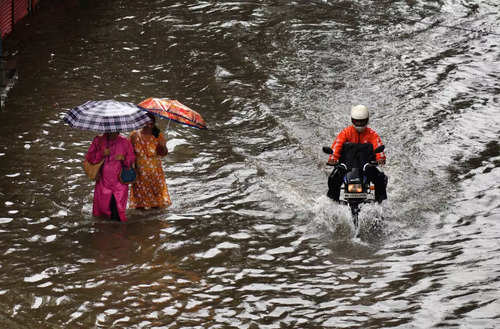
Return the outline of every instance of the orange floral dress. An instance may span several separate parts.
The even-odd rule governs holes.
[[[165,145],[165,138],[161,132],[157,139],[152,135],[142,134],[140,130],[136,130],[131,133],[130,140],[134,148],[136,159],[136,165],[137,177],[136,181],[132,184],[130,192],[129,205],[130,208],[153,208],[151,207],[166,208],[172,204],[165,179],[165,175],[162,168],[161,156],[157,155],[156,149],[158,144]]]

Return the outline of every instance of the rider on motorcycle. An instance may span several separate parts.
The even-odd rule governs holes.
[[[374,149],[383,144],[378,134],[372,129],[367,126],[369,119],[369,110],[363,105],[358,105],[351,108],[351,118],[352,124],[343,130],[338,134],[331,147],[334,152],[329,157],[327,164],[337,167],[329,177],[328,182],[329,191],[328,189],[327,197],[339,202],[340,190],[346,170],[343,166],[335,166],[338,164],[342,154],[342,149],[345,142],[356,143],[368,143],[372,144]],[[384,173],[380,172],[375,166],[368,166],[366,170],[366,174],[369,180],[375,184],[375,200],[380,203],[387,198],[386,190],[387,178]],[[376,154],[376,160],[379,165],[384,165],[386,160],[385,154],[382,152]]]

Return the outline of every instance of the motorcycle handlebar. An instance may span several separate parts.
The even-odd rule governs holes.
[[[344,163],[338,162],[334,164],[327,162],[326,165],[329,166],[337,167],[342,166],[347,170],[348,168],[346,164]],[[370,161],[372,162],[369,162],[364,165],[363,166],[363,171],[365,170],[367,166],[371,166],[376,167],[379,165],[378,162],[374,161]]]
[[[333,154],[333,149],[327,146],[323,146],[322,149],[323,152],[327,154]],[[377,147],[374,151],[375,154],[383,152],[385,149],[385,145],[380,145],[382,146]],[[370,161],[363,166],[363,171],[367,165],[370,166],[377,166],[379,165],[377,161]],[[329,162],[327,162],[326,165],[331,166],[335,166],[342,165],[347,168],[347,167],[345,164],[338,162],[334,164]]]

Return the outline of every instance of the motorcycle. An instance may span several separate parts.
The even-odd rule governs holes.
[[[369,166],[378,166],[375,155],[384,151],[385,147],[383,144],[374,150],[372,144],[363,144],[351,143],[345,142],[342,148],[342,154],[338,164],[336,164],[331,174],[332,175],[338,170],[344,169],[345,173],[341,187],[341,192],[343,189],[343,198],[338,201],[349,206],[351,213],[354,226],[357,233],[359,224],[358,219],[360,211],[360,204],[375,202],[375,187],[373,183],[369,181],[366,171]],[[329,147],[324,146],[323,153],[332,154],[333,150]]]

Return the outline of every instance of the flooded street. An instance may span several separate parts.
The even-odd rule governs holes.
[[[0,328],[417,328],[500,328],[500,6],[496,0],[472,1],[364,1],[360,0],[284,1],[87,1],[72,5],[45,6],[23,22],[4,43],[4,48],[17,51],[18,79],[0,112],[0,251]],[[175,98],[203,115],[209,129],[203,131],[171,122],[167,134],[169,154],[163,162],[173,206],[164,211],[143,212],[128,209],[126,224],[92,218],[92,184],[82,170],[83,158],[95,134],[71,128],[62,121],[65,111],[87,101],[109,99],[137,103],[148,97]],[[350,107],[364,103],[371,111],[370,124],[386,144],[387,165],[382,168],[389,177],[387,202],[362,207],[360,236],[355,239],[349,209],[327,199],[328,157],[320,151],[349,123]]]

